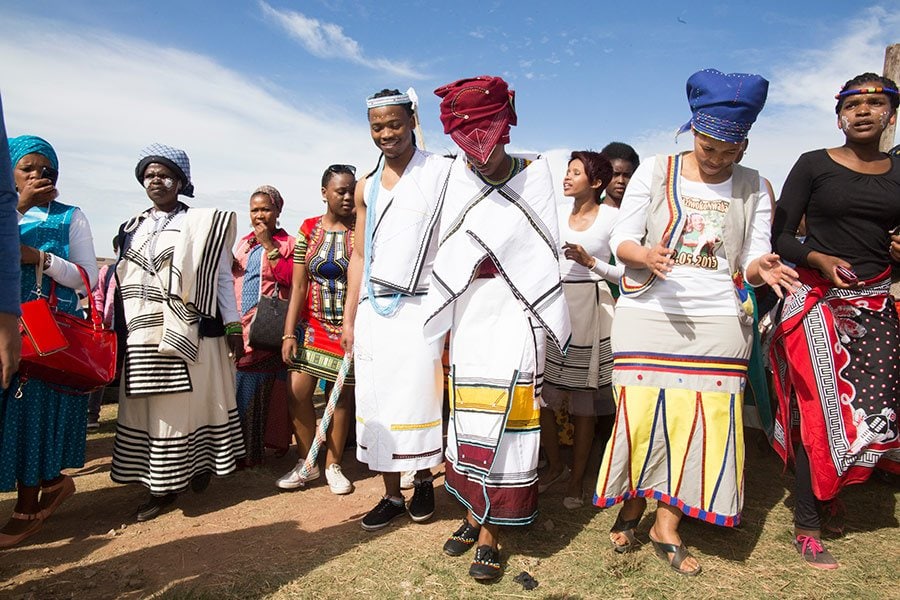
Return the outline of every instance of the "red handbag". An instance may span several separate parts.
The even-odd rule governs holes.
[[[21,386],[30,378],[39,379],[53,386],[57,386],[71,392],[89,392],[109,384],[114,379],[116,368],[117,339],[114,331],[104,328],[100,317],[89,298],[88,307],[89,320],[57,310],[56,282],[52,280],[49,298],[41,298],[23,303],[21,307],[20,330],[22,338],[22,347],[19,373]],[[87,290],[91,290],[84,268],[77,267]],[[37,281],[39,286],[42,276],[42,269],[38,266]]]

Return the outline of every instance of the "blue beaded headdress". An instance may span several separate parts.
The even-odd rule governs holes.
[[[693,114],[692,119],[678,130],[679,134],[691,129],[720,141],[739,143],[746,139],[752,125],[765,104],[769,82],[758,74],[732,73],[726,74],[714,69],[706,69],[695,73],[687,81],[686,88],[689,104]]]

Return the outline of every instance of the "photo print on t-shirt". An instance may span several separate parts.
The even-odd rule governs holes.
[[[685,214],[686,221],[679,240],[675,247],[675,261],[676,265],[689,266],[712,270],[718,270],[719,264],[719,256],[722,252],[722,236],[724,219],[729,203],[722,200],[705,200],[687,196],[682,196],[681,201]]]

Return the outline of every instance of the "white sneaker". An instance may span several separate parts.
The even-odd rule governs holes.
[[[353,490],[353,486],[343,473],[339,464],[334,463],[326,468],[325,475],[332,494],[340,495],[349,494]]]
[[[288,490],[294,490],[304,486],[307,483],[320,477],[320,471],[318,466],[314,466],[308,476],[304,479],[300,474],[305,461],[302,457],[294,468],[276,481],[276,485],[279,489]]]
[[[414,486],[416,473],[415,469],[411,471],[406,471],[401,474],[401,489],[405,490],[412,489]]]

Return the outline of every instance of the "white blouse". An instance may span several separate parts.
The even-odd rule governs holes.
[[[569,227],[569,218],[572,208],[569,204],[558,206],[558,216],[561,244],[567,243],[580,244],[595,260],[594,268],[590,269],[564,257],[564,251],[560,247],[560,271],[562,282],[599,281],[601,277],[613,283],[617,283],[624,269],[621,265],[609,265],[611,255],[609,241],[613,226],[617,220],[618,208],[601,203],[594,221],[586,230],[578,231]]]

